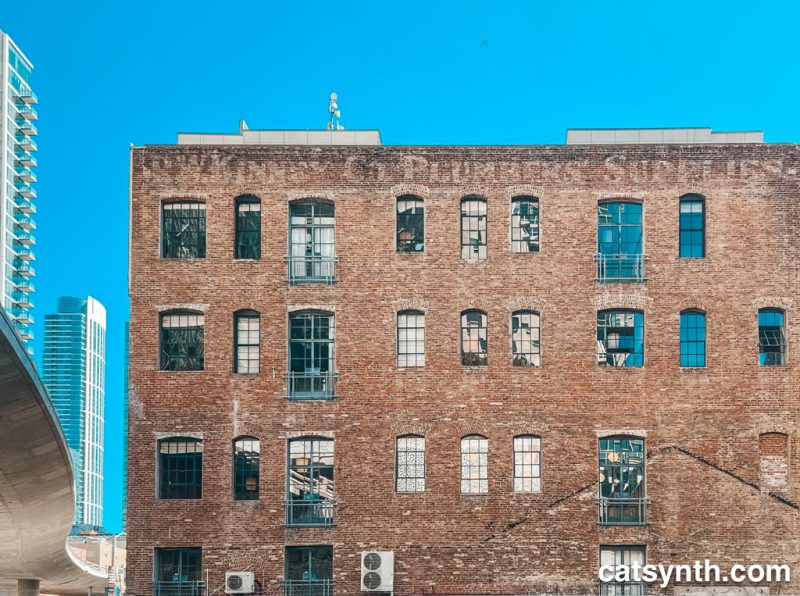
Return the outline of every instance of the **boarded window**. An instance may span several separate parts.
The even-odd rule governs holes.
[[[759,439],[760,461],[760,483],[762,488],[771,491],[788,492],[788,466],[789,438],[786,434],[774,432],[760,434]]]

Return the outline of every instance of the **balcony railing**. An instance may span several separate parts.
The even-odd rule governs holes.
[[[21,213],[28,214],[36,213],[36,208],[30,200],[20,195],[15,196],[15,212]]]
[[[15,173],[22,181],[29,182],[35,182],[37,178],[33,171],[29,168],[25,166],[16,166],[15,169]]]
[[[33,277],[35,274],[35,269],[28,262],[18,258],[15,258],[13,263],[14,271],[14,276],[29,277]]]
[[[336,281],[335,272],[335,267],[339,260],[339,256],[289,256],[284,258],[288,265],[288,282],[293,285],[297,284],[316,283],[332,284]]]
[[[205,582],[201,581],[154,581],[152,585],[153,587],[153,596],[203,596],[205,593]]]
[[[26,135],[22,134],[16,134],[14,138],[16,142],[20,149],[27,151],[35,151],[39,148],[36,143],[33,139]]]
[[[35,244],[35,237],[28,231],[18,226],[14,231],[14,236],[18,242],[29,246]]]
[[[649,257],[643,254],[607,254],[599,253],[595,255],[596,271],[596,281],[602,283],[641,283],[646,280],[645,271],[645,265]]]
[[[33,316],[28,309],[18,308],[20,307],[16,307],[11,309],[11,313],[12,317],[16,319],[20,323],[26,325],[31,325],[34,321]]]
[[[334,596],[334,579],[323,579],[321,580],[286,580],[282,581],[283,591],[284,596]]]
[[[34,136],[38,135],[38,130],[34,124],[24,118],[18,116],[15,120],[16,125],[18,131],[25,135]]]
[[[32,218],[26,215],[18,215],[14,219],[14,223],[19,227],[26,230],[31,230],[36,228],[36,225]]]
[[[600,582],[600,592],[601,596],[644,596],[647,592],[647,584],[643,582]]]
[[[35,93],[33,93],[30,89],[22,88],[17,93],[18,97],[20,101],[26,104],[33,104],[38,103],[38,99]]]
[[[36,158],[26,151],[19,150],[15,152],[15,158],[18,163],[24,166],[29,167],[33,167],[37,165],[37,161]]]
[[[14,242],[13,249],[16,253],[18,258],[27,261],[31,261],[35,260],[35,256],[32,250],[28,247],[18,242]]]
[[[286,525],[294,527],[301,526],[333,526],[335,501],[320,498],[316,500],[291,500],[285,502],[286,512]]]
[[[330,400],[336,397],[335,390],[338,374],[333,372],[290,372],[286,374],[288,391],[287,398],[291,400]]]
[[[29,293],[24,292],[14,291],[11,296],[13,304],[20,307],[29,309],[34,307]]]
[[[28,105],[20,105],[17,109],[20,116],[28,120],[34,120],[38,118],[38,115],[36,111],[32,106]]]
[[[647,498],[609,498],[601,497],[599,500],[599,520],[601,525],[644,525],[646,521]]]

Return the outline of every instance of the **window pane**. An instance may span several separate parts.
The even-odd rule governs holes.
[[[759,355],[759,364],[763,366],[777,366],[785,364],[786,344],[784,325],[784,314],[782,310],[771,308],[766,308],[758,311]]]
[[[165,439],[159,442],[159,499],[199,499],[202,495],[202,463],[203,445],[201,440],[188,438],[178,438],[174,439]]]
[[[162,213],[162,258],[204,258],[206,251],[206,207],[204,203],[196,202],[176,202],[163,204]]]
[[[462,200],[461,207],[461,233],[462,259],[469,260],[484,260],[487,255],[487,218],[486,201],[476,198],[471,198]]]
[[[397,201],[397,250],[401,252],[420,252],[424,250],[424,204],[422,199],[408,195],[400,197]]]
[[[398,367],[422,367],[425,363],[425,350],[424,346],[425,328],[425,314],[415,311],[404,311],[398,314],[397,341]]]
[[[255,500],[259,498],[259,476],[260,454],[260,442],[253,438],[244,438],[234,441],[234,500]]]
[[[462,314],[461,320],[462,330],[462,364],[466,366],[485,366],[488,362],[488,347],[487,316],[483,313],[479,311],[467,311]]]
[[[401,492],[421,492],[425,490],[425,438],[420,436],[406,436],[397,438],[397,462],[396,491]]]
[[[706,334],[705,315],[697,312],[688,311],[681,314],[680,321],[680,365],[683,367],[705,367],[705,344]]]
[[[680,204],[680,256],[686,258],[700,258],[705,256],[705,243],[704,208],[705,202],[701,197],[693,195],[687,198],[681,199]]]
[[[260,346],[259,333],[260,322],[258,314],[246,313],[237,313],[235,316],[235,351],[234,372],[245,374],[255,374],[259,372],[259,350]]]
[[[597,334],[597,363],[602,365],[628,367],[641,367],[643,363],[644,348],[643,321],[643,314],[637,311],[615,310],[598,311]]]
[[[329,282],[334,279],[335,253],[335,243],[334,208],[333,204],[309,202],[311,203],[291,204],[290,209],[290,236],[289,279],[294,282]]]
[[[260,203],[256,200],[243,199],[237,202],[236,225],[235,258],[240,259],[259,259],[261,255],[261,220]]]
[[[516,366],[540,366],[540,333],[539,314],[532,311],[517,311],[512,316],[512,363]]]
[[[461,445],[461,493],[488,493],[488,442],[486,438],[475,435],[462,438]]]
[[[541,477],[540,460],[540,455],[541,443],[539,437],[527,436],[519,436],[514,438],[514,492],[536,492],[540,490]]]
[[[161,315],[160,350],[160,369],[177,371],[194,370],[204,370],[204,314],[187,311],[176,311]]]
[[[511,233],[512,253],[539,252],[539,206],[538,199],[531,197],[516,197],[512,201]]]

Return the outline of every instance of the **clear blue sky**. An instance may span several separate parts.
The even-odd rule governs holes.
[[[385,144],[563,143],[567,127],[636,127],[709,126],[719,130],[764,129],[767,142],[800,142],[798,8],[797,3],[705,2],[432,2],[190,2],[145,0],[134,3],[0,0],[0,28],[10,34],[35,64],[33,83],[40,100],[36,325],[36,352],[40,358],[43,314],[54,310],[58,295],[93,295],[108,307],[105,525],[114,532],[120,528],[123,324],[127,317],[127,197],[129,144],[174,143],[177,131],[234,132],[241,117],[253,128],[323,128],[326,122],[328,94],[338,91],[345,128],[380,128]]]

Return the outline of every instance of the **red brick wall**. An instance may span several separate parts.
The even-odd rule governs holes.
[[[760,489],[760,433],[795,433],[798,425],[796,340],[800,333],[793,302],[798,290],[798,149],[787,145],[544,147],[145,147],[132,151],[131,310],[128,589],[133,596],[150,593],[154,546],[201,546],[212,589],[222,585],[225,570],[251,569],[270,595],[279,593],[284,545],[333,544],[337,594],[359,594],[361,550],[395,550],[397,594],[517,594],[594,590],[600,544],[645,544],[649,562],[787,562],[800,569],[799,485],[793,481],[781,500]],[[302,431],[335,436],[337,504],[333,529],[284,529],[286,438]],[[648,524],[645,528],[597,526],[597,434],[616,430],[646,432]],[[310,306],[336,311],[338,400],[295,404],[284,399],[287,356],[287,311]],[[288,202],[315,195],[335,201],[338,284],[332,287],[287,286]],[[597,201],[609,197],[628,197],[643,201],[647,283],[600,286],[594,282]],[[155,498],[155,444],[161,435],[202,433],[205,451],[202,501],[160,501]],[[158,311],[176,305],[197,305],[207,316],[204,372],[158,372]],[[595,311],[615,306],[641,308],[645,314],[645,366],[637,369],[610,369],[595,365]],[[207,259],[186,261],[159,259],[160,202],[181,197],[205,199],[208,211]],[[427,436],[427,491],[421,495],[394,493],[394,438],[410,431]],[[261,439],[261,499],[255,503],[231,500],[231,440],[244,433]],[[253,377],[232,374],[232,312],[247,307],[261,312],[261,374]],[[262,260],[233,262],[233,198],[248,192],[262,200]],[[460,260],[459,199],[470,192],[487,197],[489,259],[477,263]],[[707,259],[678,259],[678,198],[691,191],[707,197]],[[410,304],[426,310],[426,366],[421,369],[396,369],[395,313]],[[510,197],[519,193],[540,197],[541,253],[511,255],[509,243]],[[459,495],[459,438],[477,432],[489,438],[489,495]],[[542,367],[520,368],[511,366],[510,315],[526,306],[541,312]],[[425,198],[426,251],[422,254],[395,252],[395,197],[408,192]],[[789,348],[786,367],[758,367],[757,308],[785,307]],[[524,432],[542,436],[542,493],[512,493],[512,438]],[[459,312],[478,307],[488,314],[489,367],[462,369],[459,358]],[[707,369],[679,368],[679,311],[692,307],[707,311]],[[788,478],[798,478],[794,456]],[[800,593],[795,583],[780,593]]]

